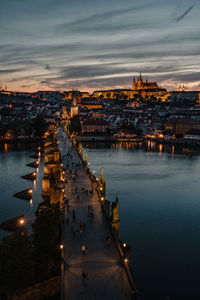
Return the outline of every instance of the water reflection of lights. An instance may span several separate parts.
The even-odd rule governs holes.
[[[35,190],[36,188],[36,178],[33,183],[34,187]]]
[[[33,205],[33,201],[34,200],[30,199],[30,207],[34,206]]]
[[[172,146],[172,151],[171,149],[172,153],[172,156],[174,156],[175,150],[175,146]]]
[[[8,144],[6,142],[4,145],[4,150],[7,154],[8,150]]]
[[[159,155],[162,155],[163,149],[163,144],[159,144]]]

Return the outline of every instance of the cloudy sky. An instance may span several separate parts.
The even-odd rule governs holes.
[[[184,84],[188,90],[195,89],[200,91],[200,4],[198,0],[107,0],[0,0],[0,86],[7,83],[8,89],[17,91],[60,90],[79,89],[83,91],[89,90],[113,88],[130,88],[133,75],[137,76],[139,72],[158,82],[160,86],[176,90],[179,84]]]

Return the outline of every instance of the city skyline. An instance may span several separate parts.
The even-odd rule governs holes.
[[[176,90],[180,84],[185,86],[187,90],[200,90],[200,71],[198,65],[200,40],[198,31],[199,15],[198,17],[199,5],[197,1],[171,1],[166,2],[156,0],[135,2],[128,0],[121,2],[112,0],[99,2],[88,0],[83,3],[79,0],[75,3],[71,1],[44,0],[42,3],[22,0],[19,4],[15,0],[10,0],[1,4],[1,32],[0,85],[7,84],[9,89],[15,91],[64,90],[77,89],[91,92],[99,89],[130,88],[133,77],[141,72],[144,76],[148,76],[152,81],[157,81],[160,86],[169,90]]]

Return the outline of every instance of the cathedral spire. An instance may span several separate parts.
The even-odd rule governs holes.
[[[132,90],[137,90],[136,81],[134,76],[132,84]]]

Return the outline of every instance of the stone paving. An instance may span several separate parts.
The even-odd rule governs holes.
[[[64,156],[63,163],[65,168],[68,163],[70,169],[76,168],[77,163],[79,166],[75,183],[72,174],[67,174],[67,183],[65,186],[65,196],[69,201],[69,208],[65,204],[64,211],[65,222],[63,235],[64,249],[64,290],[63,299],[70,300],[90,300],[111,299],[115,300],[122,299],[131,299],[131,289],[126,274],[115,245],[112,239],[105,220],[102,215],[100,205],[96,191],[92,189],[91,181],[80,165],[80,161],[75,152],[69,161],[69,156]],[[60,141],[59,145],[61,153],[65,155],[71,147],[69,142]],[[83,192],[82,188],[93,190],[92,194],[87,194]],[[87,250],[83,256],[82,249],[83,245],[87,246]],[[65,137],[63,132],[60,132],[60,137],[63,141]],[[80,230],[80,224],[85,223],[85,229]],[[106,244],[106,236],[110,236],[110,243]],[[88,275],[86,279],[82,277],[83,272]],[[88,208],[89,204],[91,208],[89,213]],[[73,221],[73,209],[75,218]],[[78,192],[73,189],[77,188]],[[91,216],[93,211],[94,217]]]

